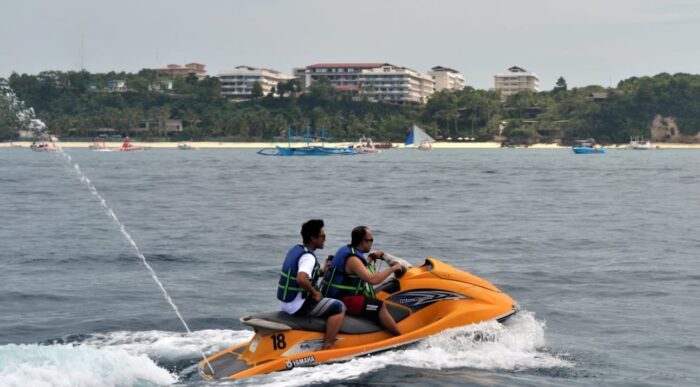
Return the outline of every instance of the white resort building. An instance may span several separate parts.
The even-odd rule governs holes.
[[[408,68],[386,64],[381,67],[370,69],[365,69],[359,74],[358,81],[359,95],[371,101],[376,101],[389,102],[399,104],[425,104],[427,100],[435,91],[435,83],[432,77],[418,72]]]
[[[494,76],[495,82],[495,89],[501,92],[501,96],[504,98],[522,91],[539,91],[540,81],[539,77],[535,74],[517,66],[513,66],[505,73],[499,73]]]
[[[365,97],[371,101],[381,101],[401,104],[406,103],[425,103],[427,99],[435,90],[433,77],[404,67],[400,67],[387,63],[318,63],[294,70],[294,74],[300,81],[302,88],[307,89],[314,82],[325,77],[334,88],[346,92],[356,98]]]
[[[234,70],[222,72],[218,74],[221,86],[221,95],[229,99],[238,100],[245,100],[253,98],[253,86],[256,81],[262,86],[263,95],[268,95],[281,82],[285,82],[295,78],[291,75],[282,73],[274,70],[244,66],[237,66]]]
[[[380,68],[390,64],[382,63],[320,63],[307,66],[303,68],[294,69],[294,75],[298,78],[303,89],[307,89],[314,82],[322,78],[326,78],[333,87],[340,90],[346,91],[353,95],[357,95],[359,91],[358,84],[358,78],[360,73],[364,70]]]
[[[441,66],[437,66],[432,68],[428,74],[432,76],[435,83],[435,91],[438,92],[444,90],[464,90],[465,82],[463,75],[459,72],[453,69]]]

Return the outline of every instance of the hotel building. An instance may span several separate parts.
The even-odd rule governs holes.
[[[163,74],[168,76],[172,78],[185,78],[191,74],[195,75],[201,81],[206,75],[205,65],[197,63],[190,63],[184,65],[170,64],[165,67],[161,68],[157,68],[151,69],[159,74]]]
[[[394,103],[425,103],[427,99],[434,91],[434,82],[432,77],[407,68],[397,66],[387,63],[320,63],[293,70],[295,75],[304,89],[308,89],[312,83],[322,78],[326,78],[333,87],[339,90],[344,91],[356,98],[365,97],[371,101],[382,101]]]
[[[359,95],[371,101],[379,101],[400,104],[422,104],[426,103],[429,96],[433,94],[435,90],[435,83],[432,77],[418,72],[408,68],[385,64],[382,67],[362,70],[358,77],[358,81]]]
[[[540,81],[539,77],[535,74],[517,66],[513,66],[505,73],[499,73],[494,76],[495,82],[495,89],[501,92],[502,99],[522,91],[531,91],[535,92],[539,91]]]
[[[453,69],[441,66],[437,66],[432,68],[428,74],[432,76],[435,82],[435,91],[438,92],[444,90],[456,90],[458,91],[464,89],[465,83],[463,75],[457,71]]]
[[[360,73],[364,70],[376,69],[389,64],[383,63],[321,63],[294,70],[294,75],[298,78],[303,89],[307,89],[313,82],[325,77],[332,86],[337,89],[347,91],[353,95],[357,95],[358,91],[358,80]]]
[[[221,87],[221,95],[229,99],[238,100],[244,100],[253,98],[253,86],[256,81],[262,86],[263,95],[267,95],[281,82],[285,82],[295,78],[291,75],[282,73],[274,70],[244,66],[237,66],[234,70],[218,73]]]

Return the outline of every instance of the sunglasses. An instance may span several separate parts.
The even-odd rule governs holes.
[[[368,242],[372,242],[375,240],[372,238],[367,238],[369,239],[364,239],[364,241]]]

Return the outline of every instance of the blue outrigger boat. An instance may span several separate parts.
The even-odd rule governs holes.
[[[309,129],[307,128],[306,145],[301,147],[292,147],[291,144],[292,137],[290,128],[288,128],[288,146],[286,147],[277,146],[273,148],[266,148],[260,149],[257,153],[261,155],[272,156],[321,156],[344,155],[355,155],[358,153],[352,146],[348,147],[327,147],[323,145],[310,145],[311,136],[309,134]]]
[[[606,149],[596,144],[595,140],[591,138],[583,140],[576,140],[572,148],[572,149],[575,154],[604,154]]]

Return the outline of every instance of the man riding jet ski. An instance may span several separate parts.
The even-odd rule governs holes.
[[[346,315],[341,326],[334,349],[323,350],[325,325],[324,319],[295,317],[283,312],[273,312],[242,317],[240,321],[254,329],[255,335],[249,342],[233,347],[211,356],[199,364],[199,374],[207,380],[241,378],[321,363],[340,361],[413,343],[447,329],[492,320],[503,321],[517,312],[516,302],[488,281],[453,267],[435,258],[428,258],[420,267],[412,267],[408,262],[384,253],[384,260],[390,265],[398,262],[406,270],[402,276],[399,271],[374,287],[375,297],[384,302],[402,334],[396,337],[375,322]]]

